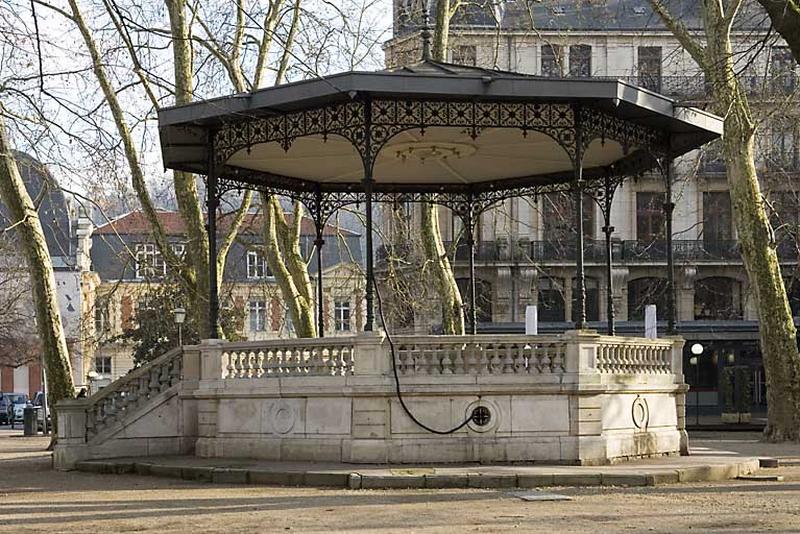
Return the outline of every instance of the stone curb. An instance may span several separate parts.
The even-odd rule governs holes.
[[[741,462],[718,465],[695,465],[672,470],[646,471],[619,473],[588,471],[580,473],[482,473],[478,472],[451,474],[399,475],[376,475],[372,474],[319,471],[268,471],[256,469],[174,465],[144,461],[89,460],[76,463],[76,470],[98,474],[132,474],[172,478],[221,484],[244,484],[278,486],[299,486],[362,489],[439,489],[462,488],[499,489],[557,486],[586,487],[597,486],[619,486],[636,487],[695,482],[721,481],[750,475],[759,469],[759,459],[753,458]]]

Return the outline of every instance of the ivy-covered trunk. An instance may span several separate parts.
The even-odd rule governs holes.
[[[48,400],[50,406],[55,407],[58,401],[75,396],[69,355],[57,300],[57,293],[51,258],[37,211],[25,187],[6,136],[5,124],[2,113],[0,113],[0,197],[5,205],[10,222],[18,233],[29,270],[38,331],[44,356],[45,369],[47,374]],[[57,436],[57,416],[52,417],[54,436]]]

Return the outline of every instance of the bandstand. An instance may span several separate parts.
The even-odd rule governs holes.
[[[57,462],[64,466],[84,458],[189,453],[201,456],[374,463],[531,461],[588,464],[686,452],[681,339],[675,335],[671,257],[669,271],[669,336],[658,340],[613,335],[610,208],[615,189],[626,179],[652,170],[665,174],[667,223],[671,224],[671,160],[720,136],[722,119],[621,81],[544,78],[431,61],[426,55],[419,64],[377,72],[349,72],[167,109],[158,114],[165,167],[206,176],[211,280],[216,280],[216,217],[221,195],[237,190],[265,191],[302,201],[315,222],[319,249],[326,220],[340,208],[357,204],[366,214],[366,311],[362,334],[356,336],[230,343],[219,339],[217,286],[210,286],[212,339],[168,353],[88,399],[66,402],[61,408]],[[576,330],[553,336],[477,335],[473,232],[479,215],[506,198],[572,191],[575,205]],[[469,253],[468,336],[388,336],[375,325],[373,245],[373,209],[378,202],[430,202],[448,207],[462,219]],[[585,192],[597,197],[605,222],[609,326],[603,334],[585,328],[583,205]],[[319,332],[324,332],[322,268],[316,280]]]

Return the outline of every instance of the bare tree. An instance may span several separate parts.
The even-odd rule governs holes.
[[[57,299],[57,293],[52,263],[38,214],[20,175],[6,132],[4,108],[0,104],[0,197],[7,208],[11,224],[20,235],[20,245],[24,252],[29,270],[38,329],[48,380],[48,401],[52,407],[60,400],[74,397],[74,392],[69,355]]]
[[[765,435],[770,440],[800,440],[800,355],[798,351],[796,333],[776,252],[774,234],[767,215],[756,171],[754,143],[756,129],[746,93],[736,77],[731,29],[742,6],[742,0],[706,0],[700,9],[704,24],[704,31],[693,35],[661,0],[650,0],[652,7],[703,71],[709,83],[714,110],[724,117],[723,148],[735,222],[743,260],[754,294],[759,318],[762,354],[767,381],[768,419]]]
[[[775,29],[785,40],[789,46],[796,60],[800,62],[800,3],[796,0],[757,0],[767,12]]]

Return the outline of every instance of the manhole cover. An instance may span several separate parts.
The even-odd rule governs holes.
[[[534,492],[520,492],[512,493],[511,495],[525,501],[571,501],[572,497],[565,495],[551,493],[532,491]]]

